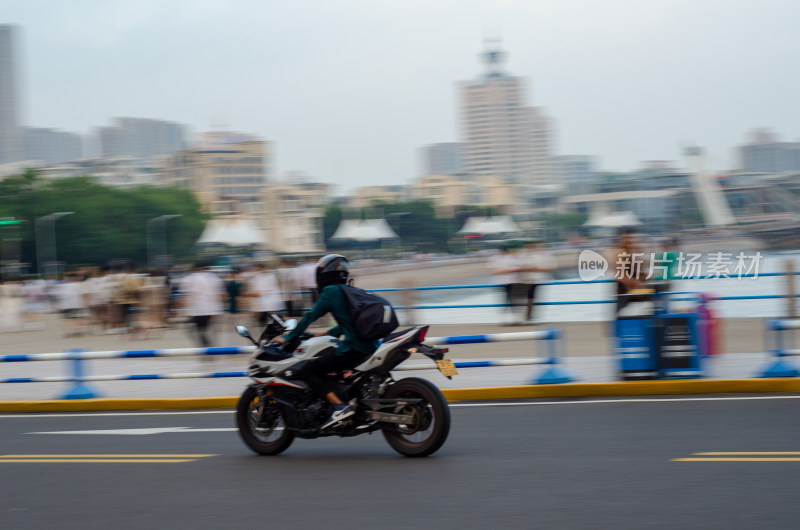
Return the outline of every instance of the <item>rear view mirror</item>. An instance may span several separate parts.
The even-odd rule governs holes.
[[[257,344],[256,343],[250,334],[248,329],[247,328],[247,327],[241,325],[237,325],[235,328],[237,332],[241,337],[249,339],[249,340],[255,344]]]

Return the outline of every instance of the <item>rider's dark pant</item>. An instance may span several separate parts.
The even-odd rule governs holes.
[[[353,349],[338,356],[335,348],[330,348],[303,368],[297,376],[308,383],[312,390],[321,397],[325,397],[330,392],[335,392],[331,379],[325,375],[335,373],[353,368],[365,360],[369,356],[354,350]]]

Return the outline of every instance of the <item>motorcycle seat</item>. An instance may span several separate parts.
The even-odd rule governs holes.
[[[389,334],[383,338],[383,342],[387,342],[406,333],[412,329],[413,328],[407,328],[405,329],[400,331],[396,331]]]

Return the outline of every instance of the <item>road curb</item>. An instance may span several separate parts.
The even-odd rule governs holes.
[[[451,401],[522,399],[537,398],[574,398],[620,396],[675,395],[716,394],[790,393],[800,393],[800,378],[772,378],[767,379],[640,381],[604,383],[572,383],[552,385],[539,385],[443,390],[444,395]]]
[[[208,398],[153,398],[119,399],[104,398],[88,399],[25,401],[0,401],[0,412],[80,412],[103,411],[168,410],[230,409],[235,408],[238,397],[212,397]]]
[[[724,380],[691,380],[645,381],[602,383],[573,383],[553,385],[539,385],[459,389],[446,389],[441,391],[449,401],[473,401],[543,398],[575,398],[621,396],[723,394],[800,393],[800,378],[764,378],[758,379]],[[233,409],[239,397],[211,397],[205,398],[95,399],[75,400],[17,401],[0,401],[0,412],[79,412],[102,411]]]

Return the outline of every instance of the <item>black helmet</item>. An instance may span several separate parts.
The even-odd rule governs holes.
[[[325,287],[329,285],[346,284],[348,280],[349,272],[349,267],[347,258],[341,255],[335,254],[330,254],[323,257],[318,261],[316,271],[316,277],[317,289],[320,291]]]

